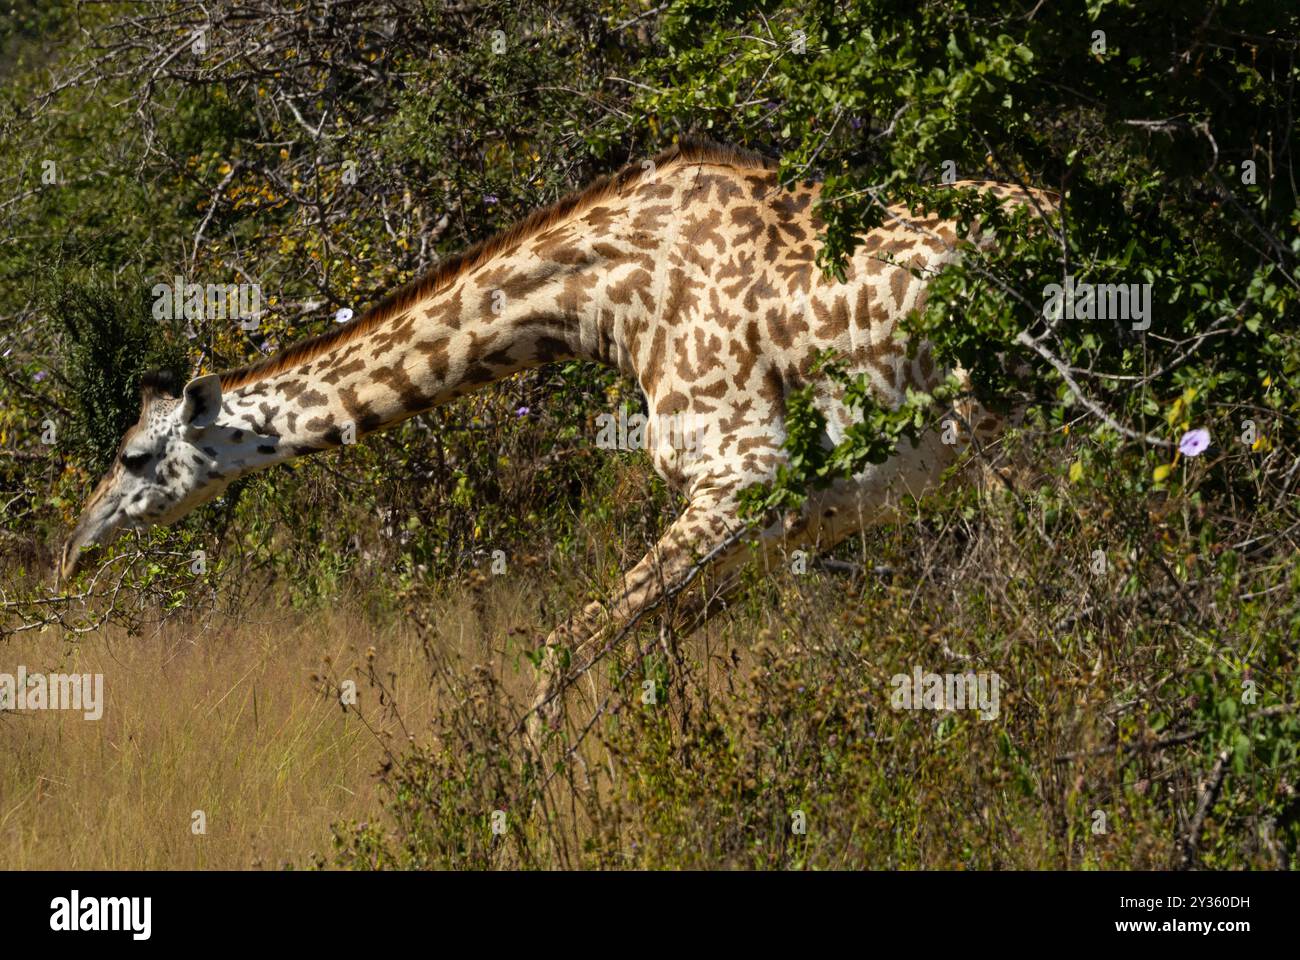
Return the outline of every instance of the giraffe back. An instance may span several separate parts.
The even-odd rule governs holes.
[[[756,476],[766,476],[783,455],[785,401],[791,391],[811,382],[811,367],[819,354],[829,349],[846,361],[851,372],[867,373],[881,402],[900,404],[908,388],[931,389],[943,376],[925,343],[911,356],[898,328],[899,319],[924,305],[927,282],[942,268],[960,258],[962,251],[955,225],[932,213],[915,216],[903,205],[889,206],[887,223],[865,235],[841,279],[825,278],[815,259],[825,225],[816,210],[821,184],[808,181],[783,189],[773,169],[703,162],[681,165],[664,176],[677,209],[675,240],[664,250],[654,281],[653,335],[631,340],[654,345],[634,360],[653,413],[660,418],[682,416],[710,425],[710,471],[735,469]],[[965,181],[954,185],[992,193],[1008,201],[1033,204],[1046,213],[1056,208],[1053,195],[998,183]],[[819,378],[818,406],[827,415],[831,442],[837,442],[854,419],[835,389]],[[989,433],[1000,425],[973,402],[965,413],[973,427]],[[656,464],[669,473],[683,461],[666,448]]]

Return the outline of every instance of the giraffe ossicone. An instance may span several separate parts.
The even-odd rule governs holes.
[[[708,556],[710,575],[723,578],[750,554],[738,539],[740,490],[773,479],[784,460],[786,398],[810,383],[831,445],[854,423],[841,389],[811,374],[818,355],[832,350],[850,374],[866,373],[882,403],[899,405],[910,388],[929,391],[944,378],[924,344],[911,355],[895,333],[898,320],[924,303],[926,280],[962,255],[956,224],[895,205],[887,224],[864,235],[841,279],[825,278],[814,261],[822,224],[815,211],[820,184],[779,185],[774,165],[756,154],[711,144],[683,144],[604,179],[453,258],[356,318],[248,367],[193,379],[178,393],[145,383],[140,421],[125,433],[113,464],[89,499],[63,551],[61,573],[70,577],[83,547],[107,542],[121,529],[175,521],[247,473],[363,437],[523,369],[561,360],[591,360],[611,365],[638,382],[647,403],[643,442],[657,471],[686,498],[687,507],[606,602],[589,605],[547,638],[547,661],[533,716],[556,713],[562,661],[571,674],[589,665],[613,630],[661,601]],[[799,517],[782,519],[754,534],[763,551],[828,546],[886,515],[903,496],[922,496],[958,458],[962,444],[945,441],[938,414],[933,428],[885,462],[813,494]],[[962,183],[1044,212],[1056,209],[1051,195],[995,183]],[[1001,423],[973,403],[954,414],[983,439],[996,433]]]

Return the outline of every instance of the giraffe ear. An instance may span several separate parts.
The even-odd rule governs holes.
[[[204,428],[215,422],[220,411],[222,395],[219,375],[210,374],[195,378],[186,384],[182,394],[183,402],[180,413],[181,422],[185,427]]]

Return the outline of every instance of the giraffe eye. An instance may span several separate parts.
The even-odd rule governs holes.
[[[121,462],[128,470],[135,471],[141,470],[148,462],[151,456],[148,452],[132,454],[124,453],[121,457]]]

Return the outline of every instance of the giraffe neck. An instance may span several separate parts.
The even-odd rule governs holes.
[[[292,364],[271,362],[268,374],[232,384],[224,390],[220,424],[225,440],[217,457],[223,475],[237,475],[291,458],[349,443],[518,371],[557,360],[588,359],[612,365],[635,377],[625,333],[629,327],[641,332],[653,323],[652,297],[643,291],[652,284],[660,253],[672,240],[667,218],[655,223],[662,231],[647,231],[645,215],[629,198],[621,197],[519,241],[466,270],[437,290],[350,337],[342,337]]]

